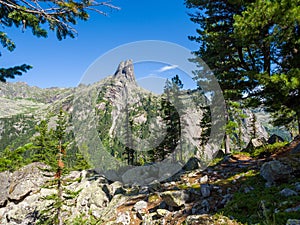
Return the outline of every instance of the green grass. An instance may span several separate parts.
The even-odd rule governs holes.
[[[269,156],[277,152],[282,148],[288,144],[288,142],[280,142],[270,145],[266,145],[256,149],[251,153],[250,152],[250,156],[255,157],[262,157]]]
[[[285,197],[280,195],[279,192],[283,189],[287,187],[293,189],[292,183],[288,184],[283,184],[275,186],[268,188],[265,187],[265,181],[258,174],[254,176],[248,176],[243,182],[239,191],[234,194],[233,198],[220,212],[226,216],[235,218],[236,220],[245,224],[264,224],[269,225],[274,224],[278,225],[285,224],[288,219],[300,219],[300,212],[284,212],[285,209],[294,207],[299,205],[300,200],[300,196],[295,196]],[[244,187],[250,186],[255,189],[247,193],[244,192]],[[297,180],[294,180],[293,183],[297,181]],[[298,182],[300,180],[298,177]]]

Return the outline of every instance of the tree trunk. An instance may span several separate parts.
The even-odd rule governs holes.
[[[224,137],[225,150],[225,154],[229,154],[231,152],[230,147],[230,136],[226,133]]]
[[[297,121],[298,131],[298,135],[300,135],[300,110],[299,113],[298,111],[296,115],[297,117]]]
[[[224,141],[225,153],[225,154],[229,154],[230,152],[230,137],[227,131],[225,131]],[[227,106],[226,105],[225,117],[226,125],[228,124],[229,120],[229,118]]]
[[[62,210],[61,205],[63,201],[62,185],[61,180],[63,167],[62,156],[63,154],[62,143],[60,140],[59,145],[59,155],[57,171],[57,175],[58,183],[57,182],[58,195],[59,207],[58,205],[57,211],[58,225],[63,225],[63,220],[61,210]]]

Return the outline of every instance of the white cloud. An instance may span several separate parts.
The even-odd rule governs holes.
[[[159,72],[163,72],[177,68],[178,68],[178,65],[172,65],[168,66],[165,66],[161,68],[158,70],[156,71]]]

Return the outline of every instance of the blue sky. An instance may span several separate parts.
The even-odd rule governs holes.
[[[108,17],[92,13],[89,21],[85,22],[80,22],[75,27],[78,32],[78,36],[74,39],[69,38],[62,41],[57,40],[54,33],[49,32],[48,38],[39,38],[32,36],[31,31],[28,30],[23,33],[20,29],[1,29],[5,32],[13,39],[17,46],[14,52],[10,53],[6,51],[2,51],[2,66],[7,67],[26,63],[35,67],[30,71],[22,76],[10,81],[23,81],[31,85],[42,87],[66,87],[77,86],[86,70],[96,59],[110,50],[121,45],[131,42],[145,40],[159,40],[173,42],[191,50],[197,50],[196,43],[189,41],[187,36],[196,34],[196,25],[190,21],[183,0],[155,0],[149,1],[127,0],[116,0],[112,2],[122,9],[119,11],[109,11]],[[150,76],[152,68],[150,68],[148,72]],[[159,70],[155,64],[155,71]]]

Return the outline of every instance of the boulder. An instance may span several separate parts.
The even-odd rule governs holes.
[[[123,183],[128,184],[137,184],[142,186],[143,185],[147,185],[158,178],[158,174],[159,172],[158,168],[153,165],[149,165],[151,166],[147,166],[135,167],[128,170],[122,175],[122,179]]]
[[[13,173],[11,177],[11,182],[10,182],[8,198],[12,201],[17,203],[17,202],[21,201],[27,196],[31,193],[34,192],[38,191],[40,188],[49,178],[46,177],[45,174],[41,169],[43,169],[47,168],[47,166],[41,163],[36,162],[25,166],[19,170]]]
[[[91,207],[93,210],[93,215],[98,218],[100,217],[100,213],[101,209],[107,206],[109,202],[109,198],[96,181],[87,184],[84,189],[80,192],[76,201],[77,202],[76,206],[77,210],[81,213],[88,213]]]
[[[284,189],[280,191],[280,194],[285,197],[294,196],[298,195],[298,193],[293,190],[292,190],[288,188],[284,188]]]
[[[199,179],[199,183],[202,184],[203,184],[207,183],[209,179],[208,176],[209,175],[205,175]]]
[[[251,139],[246,148],[246,149],[243,150],[247,152],[248,152],[260,147],[265,145],[267,143],[265,139],[263,138],[253,138],[255,139]]]
[[[157,215],[159,218],[164,217],[170,213],[171,212],[165,209],[157,209]]]
[[[275,134],[272,134],[270,138],[269,138],[267,142],[268,144],[272,144],[280,142],[284,142],[284,139],[281,137]]]
[[[147,208],[148,204],[147,202],[142,200],[143,201],[139,201],[134,205],[132,210],[136,212],[143,210]]]
[[[161,196],[164,201],[165,201],[168,206],[175,207],[180,207],[184,205],[189,198],[188,194],[187,194],[183,191],[179,190],[181,191],[168,191],[161,193]]]
[[[288,219],[286,225],[300,225],[300,220],[296,219]]]
[[[277,160],[272,160],[274,161],[267,162],[263,164],[260,170],[260,175],[266,180],[268,185],[274,184],[277,182],[282,181],[286,181],[291,173],[292,173],[292,168],[284,164]]]
[[[205,214],[201,214],[203,215],[192,215],[188,216],[185,222],[185,224],[190,225],[207,225],[214,224],[215,221],[214,220],[211,215]]]
[[[211,193],[210,188],[211,187],[207,184],[202,184],[200,188],[201,194],[204,198],[209,197]]]
[[[183,169],[186,171],[190,171],[195,170],[200,168],[200,163],[199,159],[198,159],[195,157],[191,157],[184,166]]]

